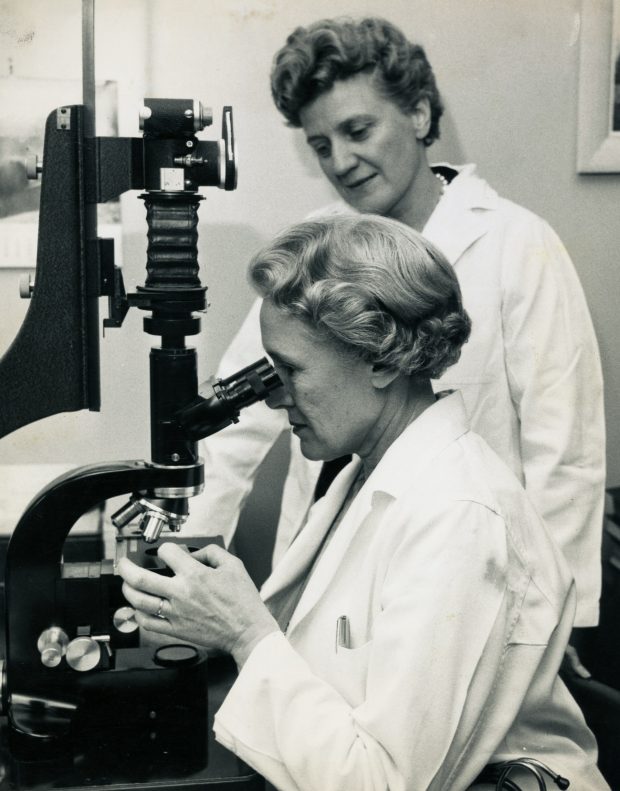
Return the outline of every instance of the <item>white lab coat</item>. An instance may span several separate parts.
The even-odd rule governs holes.
[[[523,756],[537,757],[571,780],[571,787],[584,791],[608,789],[596,766],[596,747],[581,712],[556,674],[572,627],[574,588],[566,563],[513,475],[468,424],[460,393],[456,392],[432,405],[392,444],[349,508],[319,560],[291,618],[286,637],[280,632],[269,635],[255,648],[215,718],[216,737],[282,791],[452,791],[467,788],[487,763]],[[311,510],[308,522],[263,587],[261,595],[275,615],[290,586],[306,577],[321,541],[336,514],[360,463],[357,459],[341,473],[325,496]],[[335,648],[336,620],[346,614],[350,625],[350,646]]]
[[[504,199],[475,174],[474,165],[465,165],[447,188],[422,233],[442,250],[455,268],[474,329],[460,359],[436,384],[436,389],[458,387],[463,393],[471,424],[521,480],[566,557],[576,581],[578,602],[575,625],[584,626],[597,624],[601,579],[600,556],[605,474],[605,438],[601,366],[597,344],[581,285],[564,247],[549,225],[532,213]],[[210,532],[221,532],[230,541],[243,502],[251,489],[257,468],[282,431],[288,428],[285,415],[258,404],[242,412],[240,423],[205,440],[206,490],[200,505],[201,517]],[[321,464],[303,459],[297,439],[292,436],[291,463],[284,489],[273,562],[277,561],[301,527],[310,505]],[[221,362],[221,376],[226,376],[262,356],[257,301]],[[322,213],[352,211],[343,204],[335,204]]]

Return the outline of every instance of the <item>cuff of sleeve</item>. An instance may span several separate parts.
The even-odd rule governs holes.
[[[578,602],[574,623],[574,627],[596,627],[599,623],[600,617],[600,613],[598,604],[591,604],[587,607],[584,603],[580,606]]]
[[[215,714],[214,731],[217,741],[237,755],[276,786],[284,791],[297,788],[279,754],[269,694],[278,677],[282,662],[289,664],[291,655],[303,664],[303,659],[297,656],[282,632],[278,631],[266,635],[253,649],[223,703]]]
[[[219,731],[228,731],[233,739],[237,734],[247,743],[253,730],[253,720],[257,720],[257,708],[252,704],[256,699],[266,699],[267,690],[275,665],[279,664],[278,657],[289,652],[294,653],[283,633],[275,630],[261,639],[253,649],[242,667],[236,680],[215,716],[214,729],[217,737]],[[262,722],[262,731],[266,723]]]

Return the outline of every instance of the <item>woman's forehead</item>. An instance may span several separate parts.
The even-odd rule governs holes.
[[[335,353],[337,345],[307,321],[292,315],[283,308],[279,307],[270,298],[264,298],[260,313],[260,322],[263,346],[268,354],[283,362],[296,362],[330,350]]]
[[[272,299],[264,298],[261,306],[260,317],[261,332],[263,336],[263,344],[268,352],[267,344],[277,350],[282,350],[300,343],[311,343],[318,334],[309,323],[292,315],[285,309],[276,305]]]
[[[325,124],[336,126],[346,123],[355,117],[368,114],[372,115],[379,114],[385,111],[386,105],[394,104],[379,92],[375,86],[371,74],[363,73],[343,80],[336,80],[331,88],[320,95],[301,109],[300,116],[304,130],[308,136],[319,131],[321,126]]]

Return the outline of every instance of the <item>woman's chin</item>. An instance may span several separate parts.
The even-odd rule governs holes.
[[[312,461],[322,461],[332,456],[331,455],[330,451],[322,446],[318,443],[299,435],[300,443],[300,449],[305,458]]]
[[[293,434],[298,437],[300,445],[300,449],[305,458],[312,461],[323,461],[333,459],[343,455],[344,451],[340,453],[333,448],[320,441],[311,429],[306,425],[301,426],[294,426],[292,430]]]
[[[300,446],[301,451],[305,458],[311,461],[325,461],[325,455],[321,454],[316,448],[312,447],[306,447],[303,441]]]

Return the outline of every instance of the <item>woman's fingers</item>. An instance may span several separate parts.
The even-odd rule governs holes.
[[[126,558],[121,558],[118,563],[117,568],[118,574],[133,588],[140,591],[165,598],[169,598],[172,580],[166,577],[141,567]]]
[[[217,568],[233,557],[227,550],[215,543],[207,545],[194,553],[190,556],[204,565],[209,566],[213,568]]]
[[[150,631],[166,635],[174,635],[173,627],[167,619],[151,616],[140,610],[137,610],[135,617],[136,621],[141,628]]]
[[[194,556],[173,543],[164,543],[159,547],[158,556],[174,572],[174,576],[164,576],[141,568],[125,558],[118,562],[118,572],[124,578],[123,594],[136,611],[136,621],[144,630],[170,636],[209,648],[228,651],[239,642],[239,634],[250,633],[250,628],[266,611],[254,585],[240,561],[216,544],[208,545]],[[273,620],[269,614],[269,626],[273,629]]]
[[[173,543],[167,542],[160,545],[157,551],[158,558],[163,560],[170,569],[177,575],[182,575],[183,572],[192,570],[195,566],[196,560],[188,551]]]
[[[155,617],[165,617],[165,611],[170,606],[168,600],[163,597],[146,593],[136,589],[127,582],[125,582],[122,587],[123,594],[127,600],[135,609],[151,615]]]

